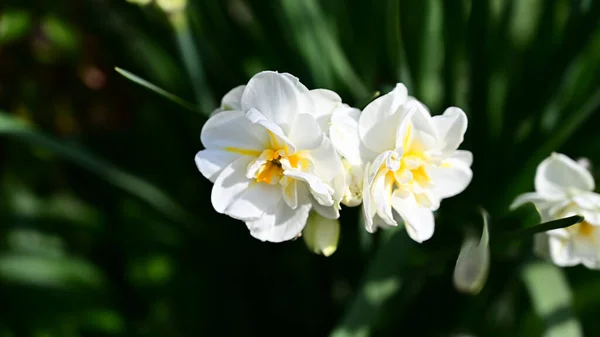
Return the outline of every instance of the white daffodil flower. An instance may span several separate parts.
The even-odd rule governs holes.
[[[535,179],[535,192],[525,193],[517,197],[510,208],[516,208],[528,202],[534,203],[538,209],[544,222],[576,215],[584,215],[585,221],[569,227],[551,230],[547,232],[536,235],[536,250],[543,255],[547,256],[556,264],[560,266],[571,266],[579,264],[583,264],[589,268],[600,269],[600,195],[593,192],[595,185],[593,177],[587,169],[575,161],[562,154],[554,153],[540,163],[537,169]]]
[[[363,187],[363,210],[366,228],[370,232],[374,232],[378,227],[397,226],[397,214],[404,222],[409,236],[418,243],[428,240],[434,233],[434,219],[432,211],[438,209],[441,200],[455,195],[463,191],[471,181],[472,173],[470,167],[472,163],[472,152],[457,149],[462,142],[467,126],[467,117],[461,109],[454,107],[448,108],[443,115],[432,117],[424,105],[415,99],[408,96],[406,87],[398,83],[393,91],[373,101],[365,108],[360,116],[358,124],[359,135],[368,161],[365,168]]]
[[[345,205],[351,207],[359,205],[362,200],[363,169],[364,165],[361,156],[360,140],[358,134],[358,121],[360,110],[343,103],[339,95],[331,90],[323,89],[312,89],[309,94],[313,101],[315,108],[313,115],[321,128],[330,139],[342,162],[344,170],[344,174],[340,176],[333,182],[335,190],[343,190],[341,202]],[[246,85],[241,85],[229,91],[222,99],[221,106],[212,112],[211,116],[222,111],[241,109],[241,97]]]
[[[311,208],[324,217],[334,219],[339,217],[339,205],[343,191],[335,188],[338,177],[343,175],[342,164],[334,148],[314,117],[319,115],[309,91],[298,79],[288,74],[266,71],[255,75],[243,89],[236,88],[222,100],[226,109],[215,114],[205,123],[201,133],[201,140],[206,149],[197,154],[195,160],[200,172],[214,184],[211,200],[216,211],[244,221],[254,237],[264,241],[279,242],[289,240],[298,236],[304,228]]]

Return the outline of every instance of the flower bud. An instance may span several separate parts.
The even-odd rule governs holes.
[[[464,293],[475,295],[479,293],[485,284],[489,273],[490,261],[489,235],[488,228],[488,215],[483,211],[484,223],[482,234],[480,239],[471,236],[466,238],[463,244],[456,263],[453,278],[454,284],[456,289]]]
[[[187,4],[187,0],[156,0],[157,5],[165,12],[168,13],[180,12],[184,10]]]
[[[340,226],[338,220],[326,218],[315,212],[311,212],[308,220],[306,226],[303,231],[303,237],[308,249],[317,254],[321,254],[325,256],[330,256],[336,251],[339,238]]]
[[[125,0],[130,3],[135,4],[142,6],[147,5],[153,1],[151,0]]]

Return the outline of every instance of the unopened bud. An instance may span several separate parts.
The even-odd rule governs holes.
[[[125,0],[130,3],[135,4],[142,6],[147,5],[153,1],[151,0]]]
[[[180,12],[184,10],[187,4],[187,0],[156,0],[157,5],[165,12],[167,13],[171,13]]]
[[[489,236],[488,227],[488,217],[487,212],[483,211],[484,224],[481,237],[478,241],[475,237],[467,237],[463,244],[457,260],[454,272],[453,279],[456,289],[464,293],[475,295],[479,293],[485,284],[489,273],[490,261]]]
[[[326,218],[315,212],[311,212],[306,225],[303,231],[302,236],[309,250],[317,254],[321,254],[325,256],[330,256],[336,251],[339,238],[340,228],[339,220]]]

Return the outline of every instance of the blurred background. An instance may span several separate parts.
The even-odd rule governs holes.
[[[506,213],[515,195],[532,190],[535,166],[553,151],[590,159],[593,169],[600,167],[600,2],[591,0],[371,0],[207,0],[185,1],[65,0],[2,0],[0,12],[0,336],[456,336],[600,336],[600,273],[580,267],[559,269],[532,256],[530,236],[493,246],[489,279],[479,294],[463,294],[453,287],[452,275],[465,230],[481,231],[480,206],[489,211],[491,233],[525,226],[532,215]],[[253,240],[243,223],[217,214],[210,205],[211,183],[197,171],[193,157],[202,146],[198,137],[203,124],[226,92],[262,70],[290,71],[309,87],[335,89],[347,103],[363,108],[372,98],[402,82],[437,115],[452,104],[466,110],[470,123],[463,149],[474,151],[474,180],[466,192],[441,204],[434,238],[423,244],[413,243],[401,229],[368,235],[359,220],[359,208],[346,208],[341,215],[342,230],[337,252],[328,258],[309,253],[301,239],[276,245]],[[199,107],[187,109],[119,75],[113,68],[121,67]]]

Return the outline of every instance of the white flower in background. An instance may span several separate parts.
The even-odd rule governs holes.
[[[324,217],[336,219],[339,215],[339,204],[343,191],[335,189],[335,180],[344,175],[341,161],[331,143],[315,119],[317,113],[315,104],[308,89],[296,78],[288,74],[273,72],[261,72],[253,77],[243,89],[236,88],[223,99],[225,107],[232,109],[215,113],[202,128],[201,140],[206,149],[196,155],[195,161],[202,174],[214,183],[211,200],[216,211],[244,221],[254,237],[264,241],[279,242],[296,238],[304,228],[311,208]]]
[[[339,238],[340,226],[338,219],[329,219],[322,216],[315,212],[311,212],[307,223],[302,234],[304,240],[307,246],[312,252],[326,256],[330,256],[336,251]]]
[[[536,250],[543,255],[547,255],[556,264],[560,266],[573,266],[581,263],[589,268],[600,269],[600,195],[593,192],[595,185],[593,177],[587,169],[565,155],[553,152],[550,157],[546,158],[537,168],[535,179],[535,192],[525,193],[516,198],[510,208],[516,208],[528,202],[533,202],[538,209],[544,222],[576,215],[584,215],[585,221],[569,227],[551,230],[547,232],[536,235]]]
[[[456,150],[463,140],[467,125],[467,117],[461,109],[454,107],[448,108],[443,115],[431,117],[425,106],[412,97],[407,96],[407,88],[403,85],[398,83],[393,91],[371,102],[361,113],[358,125],[360,139],[367,151],[364,156],[369,159],[365,169],[363,190],[363,207],[366,229],[373,233],[378,227],[397,226],[396,214],[403,219],[409,236],[417,242],[422,242],[430,238],[434,231],[434,219],[432,211],[438,208],[441,200],[455,195],[463,191],[471,181],[472,154],[468,151]]]

